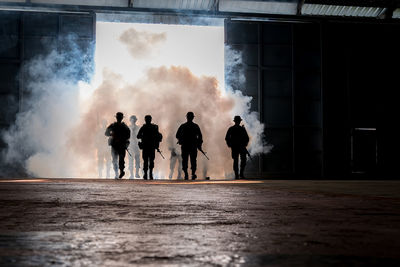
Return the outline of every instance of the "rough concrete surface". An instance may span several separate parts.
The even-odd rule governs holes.
[[[0,266],[232,266],[400,266],[400,181],[210,181],[186,182],[122,180],[41,179],[21,180],[0,180]]]

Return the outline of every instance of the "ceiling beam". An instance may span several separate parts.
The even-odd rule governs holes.
[[[319,22],[325,20],[331,20],[351,22],[377,22],[376,18],[350,17],[342,18],[344,17],[319,16],[274,14],[235,12],[222,12],[218,10],[218,0],[214,0],[214,5],[217,10],[179,10],[151,8],[124,7],[110,6],[98,6],[76,5],[46,4],[7,2],[0,2],[0,10],[7,11],[43,12],[54,12],[77,13],[90,13],[119,14],[132,15],[136,14],[141,15],[170,15],[182,17],[202,17],[217,18],[241,20],[269,21],[292,22],[298,22],[302,23],[307,22]],[[378,20],[383,23],[389,20]],[[391,20],[390,22],[395,23],[399,21]],[[308,0],[304,2],[308,4]]]
[[[369,7],[386,7],[390,6],[393,2],[396,2],[396,0],[307,0],[306,3],[309,4],[333,5],[346,6],[357,6],[364,7],[362,6]]]

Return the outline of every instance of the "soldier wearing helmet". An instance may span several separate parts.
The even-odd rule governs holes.
[[[142,149],[143,169],[144,174],[143,176],[144,180],[147,180],[147,172],[149,169],[149,179],[153,181],[153,173],[155,154],[155,150],[159,148],[159,144],[162,140],[162,135],[158,129],[158,125],[151,123],[152,119],[151,115],[145,115],[145,124],[140,128],[138,133],[137,138],[142,140],[139,143],[139,148]]]
[[[228,130],[225,139],[228,146],[232,149],[233,168],[235,175],[235,179],[241,178],[245,178],[244,176],[244,172],[246,164],[246,156],[247,152],[246,148],[249,142],[249,137],[246,130],[243,126],[239,126],[242,120],[240,116],[235,116],[234,121],[235,125],[231,126]],[[239,155],[240,157],[240,175],[239,172]]]
[[[181,146],[182,162],[182,169],[184,172],[185,180],[188,180],[188,160],[190,156],[192,175],[192,180],[195,180],[197,177],[196,173],[197,165],[197,149],[201,149],[203,141],[201,132],[200,128],[197,124],[193,122],[194,116],[194,112],[188,112],[186,116],[187,122],[180,125],[180,126],[176,134],[176,138],[178,139],[178,144],[182,145]]]
[[[131,139],[130,140],[130,149],[132,153],[132,155],[129,159],[130,180],[131,179],[135,178],[133,177],[140,178],[139,172],[140,168],[140,151],[138,145],[137,135],[138,133],[139,127],[136,123],[137,121],[137,117],[133,114],[130,118]],[[134,167],[136,170],[135,174],[134,172]]]
[[[109,144],[111,147],[111,151],[113,166],[115,173],[115,177],[116,179],[120,178],[121,179],[125,174],[124,170],[125,166],[125,154],[127,148],[129,144],[130,132],[129,128],[122,120],[124,116],[122,112],[117,112],[116,117],[117,121],[109,125],[105,131],[105,135],[110,137],[109,140]],[[120,172],[118,176],[118,167]]]

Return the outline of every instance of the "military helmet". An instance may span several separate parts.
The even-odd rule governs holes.
[[[152,116],[150,115],[146,115],[145,118],[145,122],[151,122],[152,118]]]
[[[241,122],[242,120],[240,116],[235,116],[233,121],[236,122]]]
[[[122,112],[117,112],[116,114],[116,118],[121,118],[121,120],[124,116]]]
[[[194,118],[195,117],[193,112],[189,111],[188,113],[187,111],[186,117],[189,118]]]
[[[133,116],[130,116],[130,121],[132,121],[136,122],[137,121],[137,117],[135,115],[131,115]]]

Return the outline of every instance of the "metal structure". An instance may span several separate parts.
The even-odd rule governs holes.
[[[330,0],[326,1],[318,0],[209,0],[165,0],[161,1],[157,0],[88,0],[84,1],[74,0],[10,0],[6,1],[0,1],[0,9],[4,10],[25,11],[35,11],[94,12],[100,13],[105,12],[118,12],[122,13],[131,12],[144,12],[162,14],[171,13],[183,15],[192,14],[229,17],[243,16],[247,17],[268,16],[309,17],[340,17],[388,19],[399,19],[400,9],[400,5],[399,1],[393,0],[367,0],[369,1],[355,0],[348,1],[342,0]]]

